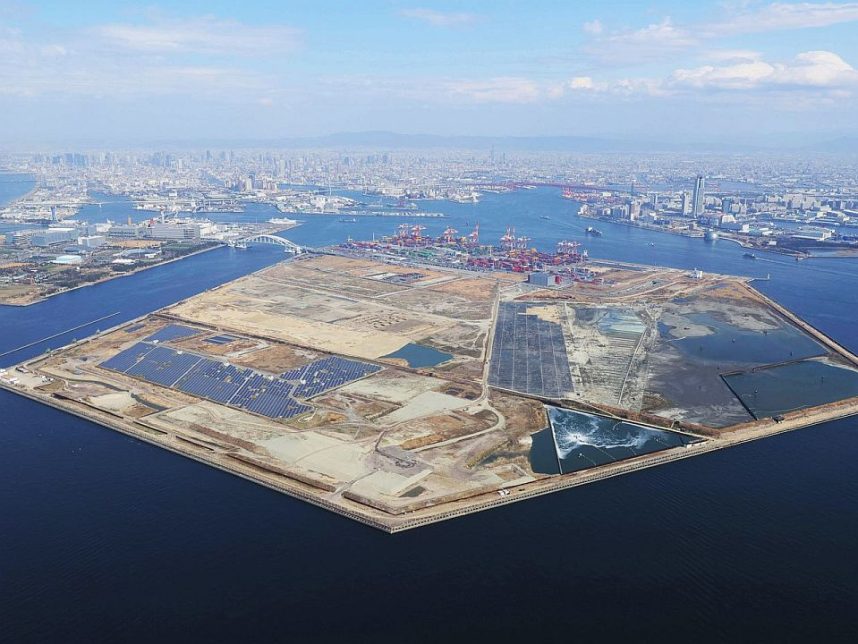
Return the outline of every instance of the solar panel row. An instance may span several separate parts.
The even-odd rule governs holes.
[[[538,316],[527,313],[528,303],[509,302],[501,304],[496,325],[489,377],[489,384],[508,389],[553,398],[560,398],[573,389],[562,329],[559,324],[542,319]]]
[[[145,339],[145,341],[153,341],[162,342],[189,337],[199,334],[199,330],[181,325],[169,324]]]
[[[284,373],[280,376],[287,380],[299,381],[295,389],[295,396],[302,398],[311,398],[325,392],[368,375],[377,372],[382,368],[376,365],[332,356]]]
[[[153,346],[145,343],[138,343],[100,364],[104,367],[115,371],[124,372],[133,366],[147,354],[152,350]]]
[[[198,355],[178,352],[166,347],[153,347],[144,358],[125,371],[126,374],[169,387],[175,383],[186,373],[202,359]]]
[[[203,359],[176,383],[176,387],[183,391],[224,404],[228,403],[254,372],[250,369],[243,369],[209,359]]]
[[[224,345],[233,342],[236,338],[230,336],[222,335],[217,336],[213,336],[205,339],[205,342],[218,345]]]
[[[237,407],[246,408],[250,403],[254,397],[264,392],[267,388],[267,384],[271,382],[271,378],[254,372],[254,375],[250,376],[238,392],[230,399],[230,404]]]

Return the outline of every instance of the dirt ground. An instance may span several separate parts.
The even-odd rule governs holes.
[[[304,260],[279,264],[169,308],[170,315],[194,323],[206,324],[228,332],[252,334],[318,351],[326,351],[363,358],[376,359],[394,352],[409,343],[425,340],[432,346],[442,345],[445,351],[467,358],[481,357],[483,349],[481,341],[488,329],[496,287],[493,280],[462,279],[455,273],[426,269],[416,270],[361,260],[323,255]],[[378,275],[418,273],[420,277],[409,284],[393,284],[375,279]],[[485,288],[473,288],[480,281]]]

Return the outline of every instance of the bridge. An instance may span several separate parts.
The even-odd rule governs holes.
[[[629,189],[617,185],[611,186],[605,186],[589,184],[581,184],[562,182],[522,181],[498,181],[500,182],[488,183],[483,182],[471,184],[462,184],[467,187],[478,188],[506,187],[511,190],[530,187],[548,187],[577,192],[629,192],[633,190],[641,194],[649,189],[645,185],[631,185]]]
[[[285,252],[293,253],[297,255],[303,252],[303,248],[287,239],[275,235],[265,234],[260,234],[230,242],[230,246],[237,248],[244,249],[248,248],[252,244],[261,244],[278,245],[284,247]]]

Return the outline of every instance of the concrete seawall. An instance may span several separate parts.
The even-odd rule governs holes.
[[[0,381],[3,389],[117,431],[132,437],[272,489],[388,533],[400,532],[579,486],[776,435],[858,414],[858,398],[794,414],[782,422],[757,423],[725,433],[723,437],[712,439],[603,466],[591,470],[549,477],[509,489],[509,495],[501,496],[496,492],[469,498],[421,511],[412,517],[396,517],[373,513],[370,508],[347,508],[323,498],[310,487],[303,489],[298,482],[290,479],[278,480],[262,475],[258,469],[231,458],[223,458],[226,454],[205,450],[190,443],[158,437],[106,413],[100,413],[50,395],[39,394]]]

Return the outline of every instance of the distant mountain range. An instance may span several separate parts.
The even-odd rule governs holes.
[[[453,149],[511,151],[590,153],[607,152],[664,151],[694,148],[692,144],[678,146],[665,143],[581,136],[477,136],[457,135],[449,136],[426,134],[404,134],[385,131],[367,131],[363,132],[345,132],[315,137],[295,137],[269,142],[283,147],[332,148],[349,147],[403,149]]]
[[[808,149],[815,151],[829,152],[834,153],[858,154],[858,136],[847,136],[838,138],[831,140],[822,141],[809,146]]]
[[[726,153],[828,152],[837,153],[858,153],[858,137],[826,138],[811,142],[806,139],[791,140],[787,137],[772,137],[772,144],[748,142],[740,138],[725,138],[718,142],[668,139],[638,139],[583,136],[485,136],[414,134],[405,134],[386,131],[367,131],[363,132],[344,132],[312,137],[292,137],[263,141],[241,143],[266,147],[300,148],[425,149],[454,149],[520,152],[616,153],[629,152]]]
[[[228,148],[291,149],[333,149],[339,151],[439,150],[444,149],[507,152],[601,153],[754,154],[787,154],[828,153],[842,155],[858,154],[858,135],[830,136],[813,137],[809,135],[777,134],[763,135],[752,141],[742,137],[722,137],[717,140],[687,140],[680,137],[642,138],[586,136],[486,136],[415,134],[405,134],[386,131],[365,131],[361,132],[343,132],[317,136],[299,136],[264,139],[236,138],[139,141],[131,146],[151,149]],[[81,140],[76,142],[66,141],[65,148],[112,148],[108,141]]]

